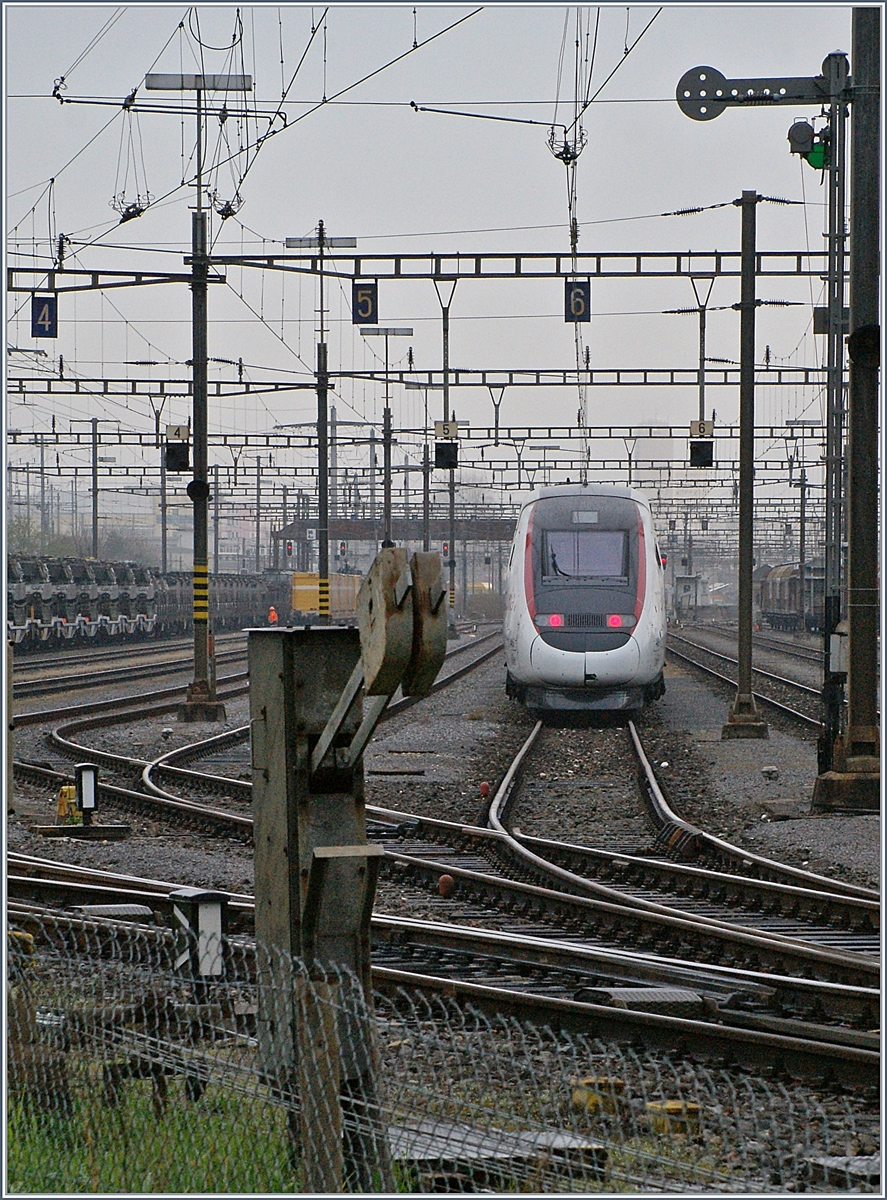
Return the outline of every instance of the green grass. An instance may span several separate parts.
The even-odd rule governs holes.
[[[103,1103],[100,1089],[75,1093],[71,1114],[40,1113],[10,1097],[8,1116],[7,1189],[11,1192],[251,1193],[299,1191],[299,1178],[289,1161],[285,1111],[258,1097],[240,1095],[211,1085],[198,1103],[186,1100],[180,1082],[170,1080],[166,1112],[155,1116],[150,1080],[134,1080],[122,1085],[120,1102],[111,1108]]]

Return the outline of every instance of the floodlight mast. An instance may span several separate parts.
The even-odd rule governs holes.
[[[179,710],[180,720],[224,720],[224,707],[216,702],[214,671],[210,670],[211,642],[209,614],[208,540],[208,414],[207,379],[208,327],[207,282],[209,263],[207,248],[207,222],[203,202],[203,91],[252,91],[252,77],[247,75],[149,74],[145,80],[146,90],[195,91],[197,124],[196,171],[196,205],[192,217],[192,322],[193,440],[194,462],[193,477],[187,488],[193,507],[193,584],[194,678],[187,690],[186,702]]]

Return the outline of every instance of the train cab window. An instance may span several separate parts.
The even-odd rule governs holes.
[[[569,530],[548,530],[544,534],[542,583],[561,583],[572,580],[612,585],[624,585],[628,583],[628,536],[625,530]]]

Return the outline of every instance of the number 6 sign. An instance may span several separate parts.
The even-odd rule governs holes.
[[[569,280],[564,281],[566,285],[565,296],[565,322],[591,322],[591,280]]]

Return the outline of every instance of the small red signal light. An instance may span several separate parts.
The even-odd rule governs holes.
[[[622,624],[622,617],[618,614],[612,614],[607,616],[607,623],[610,628],[619,628]]]
[[[551,614],[549,617],[549,626],[555,628],[562,627],[564,623],[564,619],[562,615],[558,614]]]
[[[443,544],[442,550],[444,558],[449,558],[449,545],[446,541]]]
[[[293,553],[293,543],[291,540],[287,540],[285,546],[285,550],[287,557],[291,557]]]

